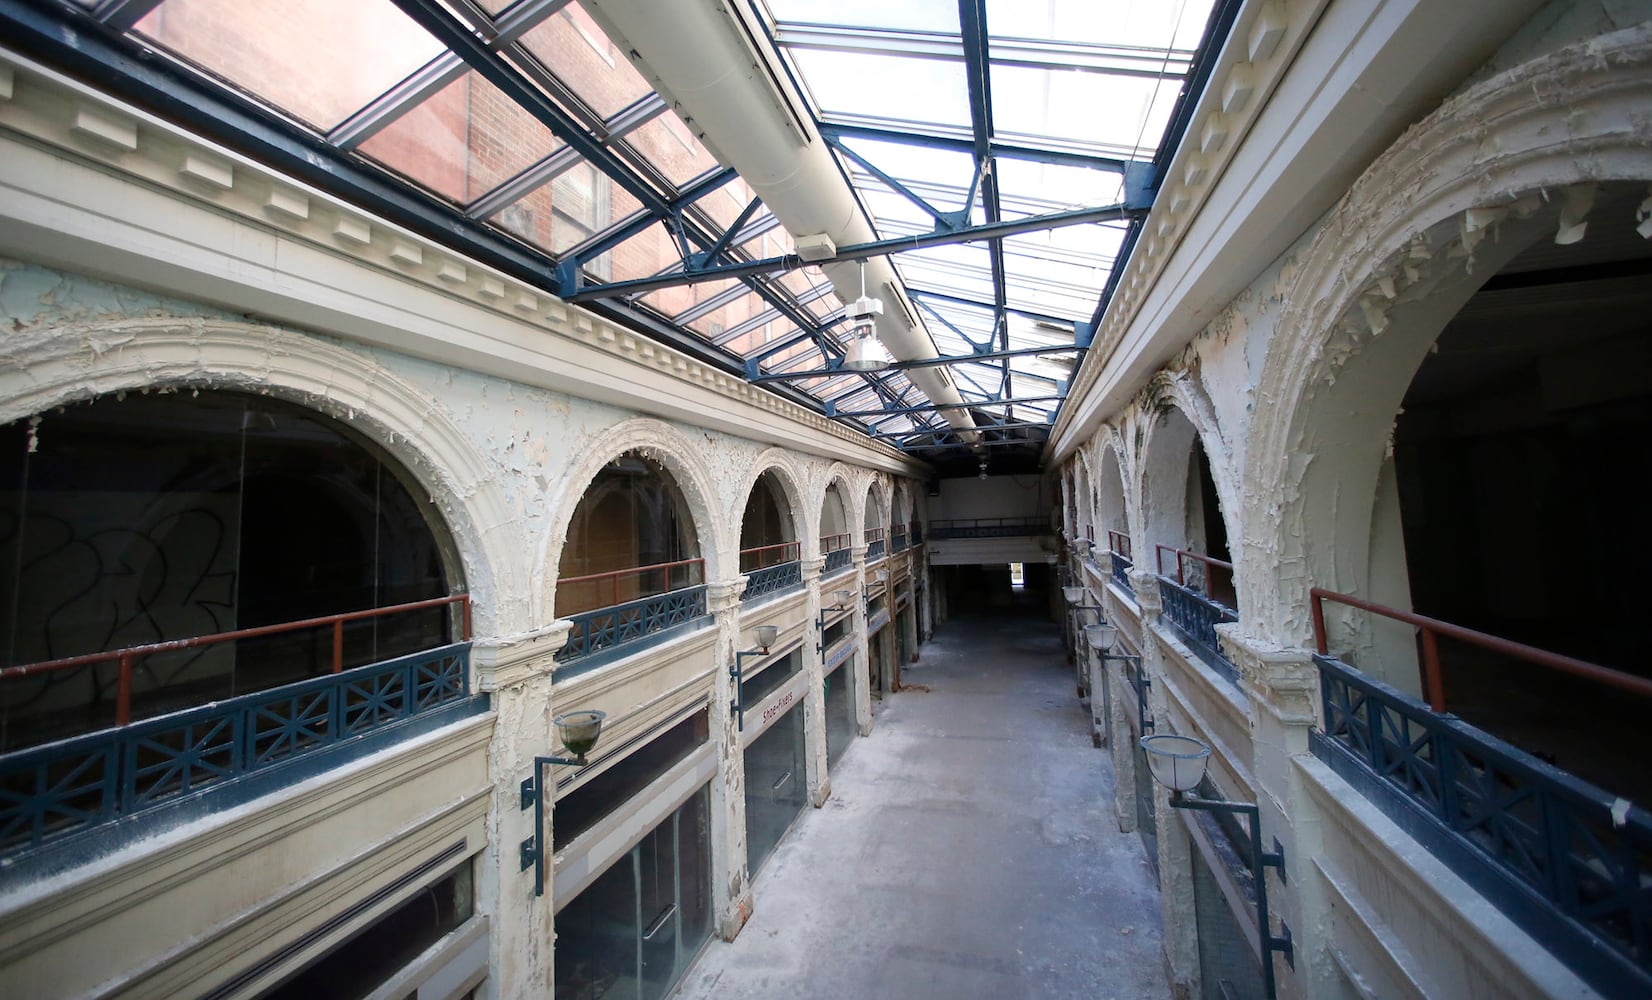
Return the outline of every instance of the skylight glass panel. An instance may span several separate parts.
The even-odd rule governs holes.
[[[681,317],[696,307],[734,289],[745,287],[736,278],[726,278],[672,286],[652,291],[642,297],[642,302],[665,317]]]
[[[782,21],[795,21],[853,27],[858,26],[904,30],[948,31],[955,34],[958,30],[958,8],[955,0],[836,0],[827,5],[815,0],[769,0],[768,7],[775,17]]]
[[[292,0],[279,4],[252,4],[234,0],[170,0],[143,17],[133,31],[324,133],[443,51],[442,45],[387,0]]]
[[[1004,218],[1009,219],[1051,212],[1121,204],[1124,200],[1123,176],[1120,171],[1036,162],[1017,158],[999,157],[994,161]]]
[[[995,128],[1001,133],[1060,140],[1066,145],[1088,149],[1099,155],[1129,156],[1139,149],[1151,152],[1162,138],[1180,88],[1180,81],[1004,66],[992,68],[992,98]]]
[[[828,117],[834,114],[886,116],[893,110],[904,120],[968,127],[970,120],[964,63],[917,58],[812,50],[792,50],[792,55],[821,113]],[[899,81],[898,101],[890,91],[891,81]]]
[[[413,107],[358,147],[360,153],[379,162],[455,203],[466,204],[560,148],[562,144],[551,132],[474,70]],[[509,224],[505,227],[519,232],[529,227]]]
[[[626,134],[624,141],[680,191],[692,181],[718,168],[717,162],[675,114],[666,111]]]
[[[614,46],[594,20],[577,4],[569,4],[522,37],[521,45],[563,82],[601,119],[605,120],[654,91],[631,64],[625,53]]]
[[[990,34],[1060,41],[1078,41],[1162,49],[1168,47],[1191,49],[1196,47],[1204,31],[1212,4],[1211,0],[1185,0],[1144,3],[1139,0],[1084,0],[1030,4],[1022,0],[986,0],[986,21]]]

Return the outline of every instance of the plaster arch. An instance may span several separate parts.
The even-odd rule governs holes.
[[[1191,551],[1209,552],[1202,526],[1196,533],[1188,529],[1188,495],[1198,484],[1189,483],[1195,444],[1202,451],[1216,489],[1219,516],[1232,549],[1237,543],[1238,489],[1230,452],[1209,401],[1185,372],[1162,376],[1156,403],[1151,403],[1143,418],[1143,443],[1137,465],[1138,538],[1144,544],[1133,560],[1138,569],[1158,573],[1158,543]]]
[[[890,498],[888,494],[888,487],[881,476],[871,476],[863,489],[864,500],[862,516],[859,520],[863,530],[862,540],[864,544],[864,531],[873,528],[881,528],[888,529],[890,522]]]
[[[1652,180],[1652,123],[1644,113],[1644,95],[1652,89],[1652,25],[1643,24],[1545,55],[1479,82],[1451,99],[1407,133],[1363,174],[1299,255],[1262,368],[1247,448],[1252,503],[1245,512],[1238,574],[1246,631],[1271,644],[1304,646],[1312,635],[1307,590],[1314,585],[1356,594],[1368,592],[1374,498],[1397,408],[1419,364],[1445,325],[1487,278],[1532,241],[1552,235],[1578,184]]]
[[[478,443],[465,435],[429,393],[402,380],[369,357],[311,336],[273,326],[204,317],[156,317],[68,324],[40,331],[40,341],[10,350],[11,371],[0,378],[0,423],[27,418],[59,406],[130,391],[163,392],[210,388],[268,395],[326,415],[357,430],[396,460],[428,494],[444,520],[466,591],[472,596],[473,632],[480,635],[520,632],[534,625],[525,574],[523,562],[513,555],[524,542],[514,531],[512,512],[498,488],[502,473],[479,457]]]
[[[821,476],[819,489],[811,504],[816,513],[817,526],[813,542],[815,558],[824,555],[820,548],[821,539],[828,535],[845,534],[850,535],[850,548],[855,544],[856,532],[855,526],[860,523],[855,503],[856,495],[851,486],[851,469],[841,463],[832,463]],[[833,524],[826,508],[828,498],[834,495],[841,509],[838,513],[841,517],[841,524]]]
[[[1099,460],[1098,505],[1098,546],[1108,548],[1108,539],[1104,531],[1118,531],[1132,539],[1133,548],[1135,512],[1124,487],[1127,477],[1118,432],[1109,425],[1104,428],[1101,435],[1101,448]]]
[[[751,460],[742,477],[743,487],[725,512],[731,524],[738,530],[745,503],[763,474],[773,472],[792,515],[793,528],[799,540],[803,538],[808,525],[805,478],[790,453],[778,448],[770,447],[762,451]]]
[[[635,417],[602,430],[574,449],[582,457],[566,469],[555,490],[545,538],[539,550],[541,560],[536,582],[536,601],[546,622],[554,619],[556,580],[570,522],[581,499],[602,468],[612,460],[633,452],[660,465],[670,474],[683,496],[693,519],[707,582],[721,581],[734,574],[729,555],[738,549],[737,527],[732,529],[709,467],[695,440],[668,424],[652,418]]]

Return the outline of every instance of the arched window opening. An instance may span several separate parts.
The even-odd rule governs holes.
[[[891,552],[900,552],[906,549],[910,543],[910,535],[909,530],[912,517],[909,490],[904,482],[896,487],[894,498],[894,510],[890,533]]]
[[[742,520],[740,562],[740,571],[748,577],[742,596],[743,601],[801,586],[800,547],[786,497],[774,473],[765,471],[756,481],[749,496]]]
[[[584,492],[572,516],[559,565],[554,613],[573,622],[569,642],[557,655],[560,660],[571,660],[639,639],[651,633],[693,621],[705,614],[704,563],[687,503],[669,472],[651,460],[628,452],[605,465]]]
[[[1105,550],[1108,555],[1113,582],[1128,593],[1134,593],[1127,573],[1134,566],[1132,543],[1129,533],[1122,478],[1117,453],[1109,447],[1103,455],[1098,484],[1098,516],[1105,533]]]
[[[1227,539],[1222,514],[1207,456],[1194,426],[1180,410],[1171,408],[1158,418],[1146,459],[1145,495],[1148,536],[1154,542],[1153,565],[1159,579],[1165,619],[1196,654],[1218,672],[1237,684],[1237,670],[1221,649],[1214,627],[1218,624],[1237,620],[1233,566],[1227,555]]]
[[[885,512],[881,492],[874,486],[868,493],[863,522],[863,537],[867,550],[866,557],[868,561],[883,557],[887,550],[887,533],[885,523]]]
[[[824,560],[824,572],[829,574],[846,568],[850,565],[852,540],[845,507],[836,482],[828,486],[822,506],[820,550]]]
[[[1370,600],[1644,678],[1652,675],[1644,656],[1643,597],[1625,575],[1652,546],[1645,501],[1652,488],[1652,334],[1644,319],[1652,305],[1652,246],[1635,230],[1646,184],[1601,185],[1579,241],[1560,246],[1552,222],[1452,314],[1415,370],[1394,419],[1392,456],[1378,473],[1370,534]],[[1585,779],[1638,802],[1652,795],[1638,732],[1652,700],[1622,688],[1512,658],[1475,644],[1438,636],[1433,667],[1444,709]],[[1363,615],[1373,652],[1404,687],[1422,684],[1413,628]]]
[[[428,497],[395,461],[343,423],[280,400],[234,392],[206,391],[102,397],[0,428],[4,498],[0,500],[0,637],[7,674],[0,686],[0,749],[11,750],[264,690],[447,645],[461,629],[449,568],[458,565],[454,546]],[[287,630],[291,623],[416,603],[418,608]],[[189,648],[121,655],[118,651],[178,640],[195,641]],[[41,666],[73,658],[74,665]]]

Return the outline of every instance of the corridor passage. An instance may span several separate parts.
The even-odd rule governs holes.
[[[1156,998],[1168,995],[1162,966],[1158,891],[1138,836],[1119,833],[1111,809],[1113,775],[1108,752],[1094,749],[1056,624],[1032,617],[980,615],[947,623],[902,674],[908,689],[875,703],[875,733],[852,744],[833,775],[833,795],[821,810],[807,810],[755,880],[755,913],[732,945],[714,939],[676,994],[684,998],[774,1000],[873,998]]]

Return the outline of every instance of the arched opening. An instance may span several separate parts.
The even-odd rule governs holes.
[[[742,601],[801,586],[800,545],[794,519],[789,513],[792,507],[776,474],[771,469],[758,477],[749,495],[742,519],[740,549],[740,573],[747,575],[747,585],[742,594]]]
[[[821,556],[824,560],[823,572],[829,574],[845,569],[850,565],[852,540],[848,518],[838,482],[833,481],[827,488],[822,504],[820,524],[821,536],[819,540]]]
[[[628,643],[659,631],[692,622],[705,614],[705,572],[696,529],[684,496],[670,473],[655,461],[633,451],[607,462],[587,487],[573,513],[559,563],[554,613],[573,622],[569,642],[557,656],[565,662]]]
[[[1194,425],[1180,409],[1171,405],[1161,412],[1149,436],[1143,486],[1147,540],[1153,544],[1151,565],[1159,577],[1165,616],[1200,659],[1235,680],[1235,669],[1216,641],[1215,624],[1237,621],[1235,586],[1224,518],[1207,455]]]
[[[242,695],[446,645],[463,630],[451,602],[391,613],[381,609],[447,598],[461,588],[455,546],[428,497],[399,463],[340,421],[280,400],[228,390],[101,397],[0,428],[4,498],[0,500],[0,639],[9,668],[379,609],[358,619],[206,642],[193,647],[122,658],[9,675],[0,686],[0,749],[8,750]]]
[[[1103,451],[1098,479],[1097,499],[1097,514],[1103,536],[1098,546],[1108,553],[1111,573],[1115,583],[1129,593],[1134,593],[1127,573],[1134,566],[1132,541],[1130,536],[1121,469],[1117,451],[1109,444]]]
[[[1652,474],[1652,296],[1652,248],[1637,230],[1646,185],[1638,182],[1571,191],[1556,201],[1588,202],[1584,233],[1563,233],[1568,221],[1544,212],[1537,227],[1505,234],[1523,246],[1452,314],[1415,367],[1393,419],[1392,454],[1382,460],[1372,504],[1367,594],[1374,601],[1643,677],[1652,675],[1644,663],[1640,602],[1632,568],[1652,541],[1644,511]],[[1446,711],[1635,802],[1652,793],[1652,781],[1639,766],[1638,726],[1652,703],[1618,688],[1495,653],[1473,643],[1438,638],[1436,675]],[[1371,659],[1380,658],[1388,677],[1429,697],[1429,684],[1417,671],[1419,652],[1411,627],[1368,617],[1363,624]]]
[[[887,502],[880,487],[875,483],[868,489],[863,517],[863,541],[867,548],[866,557],[869,562],[885,555],[887,551],[887,537],[886,520],[888,516]]]

